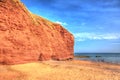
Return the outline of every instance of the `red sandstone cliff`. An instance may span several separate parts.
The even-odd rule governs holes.
[[[73,58],[73,51],[74,39],[71,33],[70,33],[60,25],[55,23],[53,23],[45,19],[38,16],[34,15],[27,10],[22,3],[18,0],[0,0],[0,63],[5,64],[14,64],[30,62],[34,61],[45,60],[53,59],[57,60],[61,60]]]

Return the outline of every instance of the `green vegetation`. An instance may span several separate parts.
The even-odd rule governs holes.
[[[77,58],[90,58],[90,56],[74,56]]]
[[[101,56],[94,56],[97,57],[103,57]]]

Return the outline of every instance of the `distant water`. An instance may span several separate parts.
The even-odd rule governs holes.
[[[80,60],[88,60],[100,62],[106,62],[111,63],[120,64],[120,53],[75,53],[75,59]]]

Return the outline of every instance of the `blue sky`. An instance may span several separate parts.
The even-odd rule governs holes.
[[[91,52],[89,53],[96,52],[112,52],[119,53],[120,51],[120,0],[21,0],[27,7],[29,10],[35,14],[39,15],[52,21],[58,23],[62,25],[74,35],[75,39],[75,44],[74,48],[75,52]]]

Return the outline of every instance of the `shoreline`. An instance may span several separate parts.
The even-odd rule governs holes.
[[[74,58],[75,60],[92,61],[92,62],[103,62],[103,63],[108,63],[108,64],[116,64],[116,65],[120,65],[120,61],[115,61],[113,60],[113,61],[112,60],[106,60],[109,59],[109,57],[107,57],[107,59],[106,59],[106,57],[103,56],[74,56]],[[115,57],[112,57],[115,58]],[[110,58],[111,58],[111,57]]]
[[[115,63],[109,62],[103,61],[105,62],[101,61],[88,60],[76,59],[72,59],[75,60],[82,61],[86,61],[90,62],[88,61],[95,63],[101,63],[114,65],[120,65],[120,63]]]

